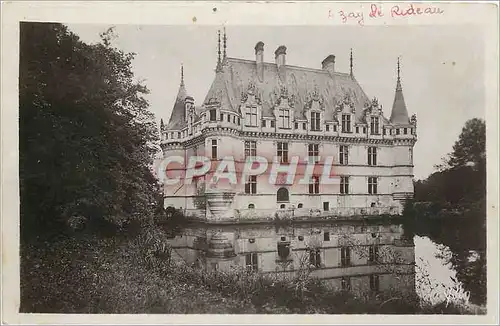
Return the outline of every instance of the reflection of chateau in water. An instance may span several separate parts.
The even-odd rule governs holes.
[[[196,264],[209,270],[229,271],[234,268],[241,268],[262,273],[294,274],[305,268],[311,268],[311,276],[327,280],[334,288],[360,292],[396,290],[406,292],[415,291],[414,245],[412,240],[406,240],[403,236],[403,229],[401,225],[393,224],[365,224],[361,221],[345,223],[306,223],[283,225],[264,224],[230,225],[198,224],[185,228],[182,234],[170,239],[175,258],[183,260],[189,264]]]

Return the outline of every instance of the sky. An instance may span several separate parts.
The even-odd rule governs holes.
[[[396,67],[397,57],[401,57],[401,74],[403,91],[409,115],[416,114],[418,139],[414,149],[414,173],[416,179],[424,179],[435,170],[434,165],[438,164],[450,152],[466,121],[475,117],[485,119],[484,52],[484,39],[480,29],[470,25],[414,26],[373,26],[361,28],[346,26],[226,26],[228,57],[255,60],[254,46],[259,40],[264,42],[264,62],[274,62],[274,52],[279,45],[287,46],[286,64],[320,69],[322,60],[332,53],[336,56],[336,71],[349,72],[349,52],[352,47],[354,58],[354,75],[370,99],[376,96],[383,107],[385,117],[390,117],[396,83]],[[184,65],[184,79],[188,94],[194,97],[196,105],[201,105],[214,78],[217,58],[217,31],[221,26],[199,25],[115,25],[116,38],[112,43],[123,51],[136,53],[133,68],[135,75],[151,90],[147,97],[151,110],[158,119],[168,122],[180,82],[180,66]],[[86,42],[93,43],[99,41],[99,34],[107,29],[109,25],[68,24],[69,28]]]

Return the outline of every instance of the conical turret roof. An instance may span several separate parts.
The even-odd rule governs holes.
[[[405,102],[403,94],[400,76],[400,63],[398,58],[397,78],[397,82],[394,100],[390,120],[390,122],[394,124],[409,124],[409,120],[408,111]]]
[[[184,103],[187,96],[188,96],[186,90],[184,83],[183,74],[183,69],[181,66],[181,81],[176,99],[171,114],[170,119],[165,129],[173,130],[181,129],[186,126],[186,118],[185,105]]]

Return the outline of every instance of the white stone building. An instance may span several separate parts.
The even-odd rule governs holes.
[[[402,90],[398,60],[396,90],[390,118],[384,117],[382,107],[375,98],[368,97],[354,76],[352,52],[350,57],[351,67],[348,73],[335,70],[335,55],[329,55],[323,60],[321,69],[293,66],[286,62],[286,46],[279,46],[274,53],[275,62],[264,61],[264,43],[258,42],[255,47],[255,60],[232,59],[226,55],[226,36],[223,37],[223,50],[221,55],[219,34],[219,55],[214,80],[205,98],[199,105],[189,96],[182,76],[178,93],[169,122],[161,128],[163,157],[178,155],[188,159],[195,154],[210,157],[215,168],[218,161],[227,156],[235,157],[238,176],[246,156],[264,156],[270,161],[277,159],[286,166],[296,156],[300,157],[298,171],[304,171],[306,158],[334,156],[333,173],[339,178],[336,184],[319,184],[315,176],[310,184],[289,183],[280,181],[269,183],[269,172],[235,184],[223,179],[210,186],[206,178],[197,178],[190,186],[182,183],[164,186],[165,205],[181,209],[188,215],[209,220],[232,219],[239,220],[284,217],[309,218],[317,216],[334,218],[401,213],[404,200],[413,196],[413,147],[417,139],[415,114],[409,118]]]

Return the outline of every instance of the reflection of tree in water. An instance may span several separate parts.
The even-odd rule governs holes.
[[[484,215],[480,214],[473,216],[467,214],[463,217],[457,216],[450,216],[437,218],[419,216],[416,223],[412,225],[408,225],[417,235],[429,237],[433,242],[443,245],[449,248],[450,254],[443,255],[444,260],[451,264],[455,270],[457,278],[463,285],[464,289],[470,292],[470,301],[475,304],[485,304],[487,287],[486,284],[486,231]]]

